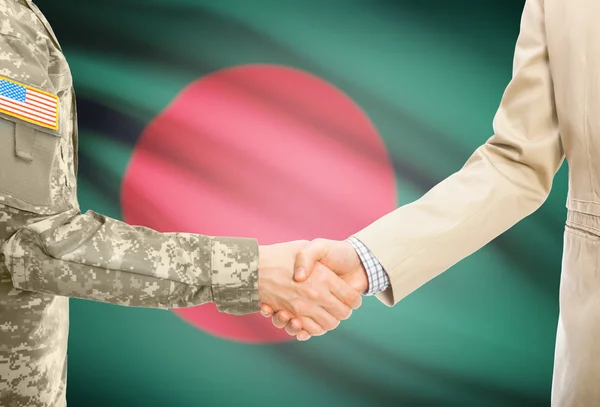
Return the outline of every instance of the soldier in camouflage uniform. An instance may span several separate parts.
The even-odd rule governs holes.
[[[45,18],[31,0],[0,0],[0,383],[0,405],[9,407],[66,406],[66,353],[68,333],[68,296],[130,306],[163,308],[186,307],[214,301],[220,311],[239,315],[258,311],[259,294],[259,267],[261,273],[261,299],[313,318],[322,326],[332,328],[360,304],[360,297],[327,269],[323,271],[318,286],[314,285],[306,294],[326,305],[311,314],[309,306],[296,298],[288,302],[284,297],[287,290],[277,283],[277,274],[289,269],[286,279],[292,283],[293,258],[301,242],[264,247],[259,265],[259,247],[254,239],[213,237],[182,233],[163,234],[143,227],[134,227],[93,212],[81,213],[76,196],[77,150],[77,119],[71,73],[55,36]],[[319,296],[319,290],[325,286],[346,304]],[[43,115],[49,108],[56,110],[56,118]]]

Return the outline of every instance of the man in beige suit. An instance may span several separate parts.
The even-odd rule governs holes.
[[[472,155],[463,168],[440,183],[414,203],[399,208],[353,236],[363,243],[385,271],[391,284],[377,297],[391,307],[416,289],[477,250],[539,208],[548,196],[554,176],[566,155],[569,165],[568,215],[564,238],[564,252],[552,395],[552,406],[600,406],[600,65],[600,3],[596,0],[526,0],[515,52],[513,77],[506,90],[494,120],[494,135]],[[310,272],[313,262],[319,260],[346,278],[363,273],[359,258],[348,243],[320,240],[309,246],[297,260],[298,267]],[[300,340],[309,337],[295,325],[289,324],[288,332],[301,335]],[[280,327],[287,322],[289,315],[275,315],[274,322]],[[265,306],[262,310],[268,314],[271,310]]]

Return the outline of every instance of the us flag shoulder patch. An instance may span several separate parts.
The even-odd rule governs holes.
[[[58,130],[58,113],[59,101],[58,97],[44,91],[16,82],[4,77],[0,76],[0,112],[20,119],[36,125],[55,130]]]

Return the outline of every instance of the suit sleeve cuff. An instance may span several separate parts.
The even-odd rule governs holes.
[[[371,252],[359,239],[354,236],[347,239],[356,251],[366,271],[368,280],[368,288],[364,295],[375,295],[387,289],[390,284],[389,276],[381,264]]]

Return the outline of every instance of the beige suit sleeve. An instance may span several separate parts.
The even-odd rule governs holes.
[[[557,121],[546,43],[543,0],[526,0],[514,60],[513,78],[506,89],[494,119],[494,135],[472,155],[462,169],[444,180],[415,202],[402,207],[378,220],[355,235],[368,247],[381,263],[390,276],[391,286],[377,297],[389,306],[393,305],[467,256],[473,253],[540,207],[550,192],[553,179],[564,158]]]

